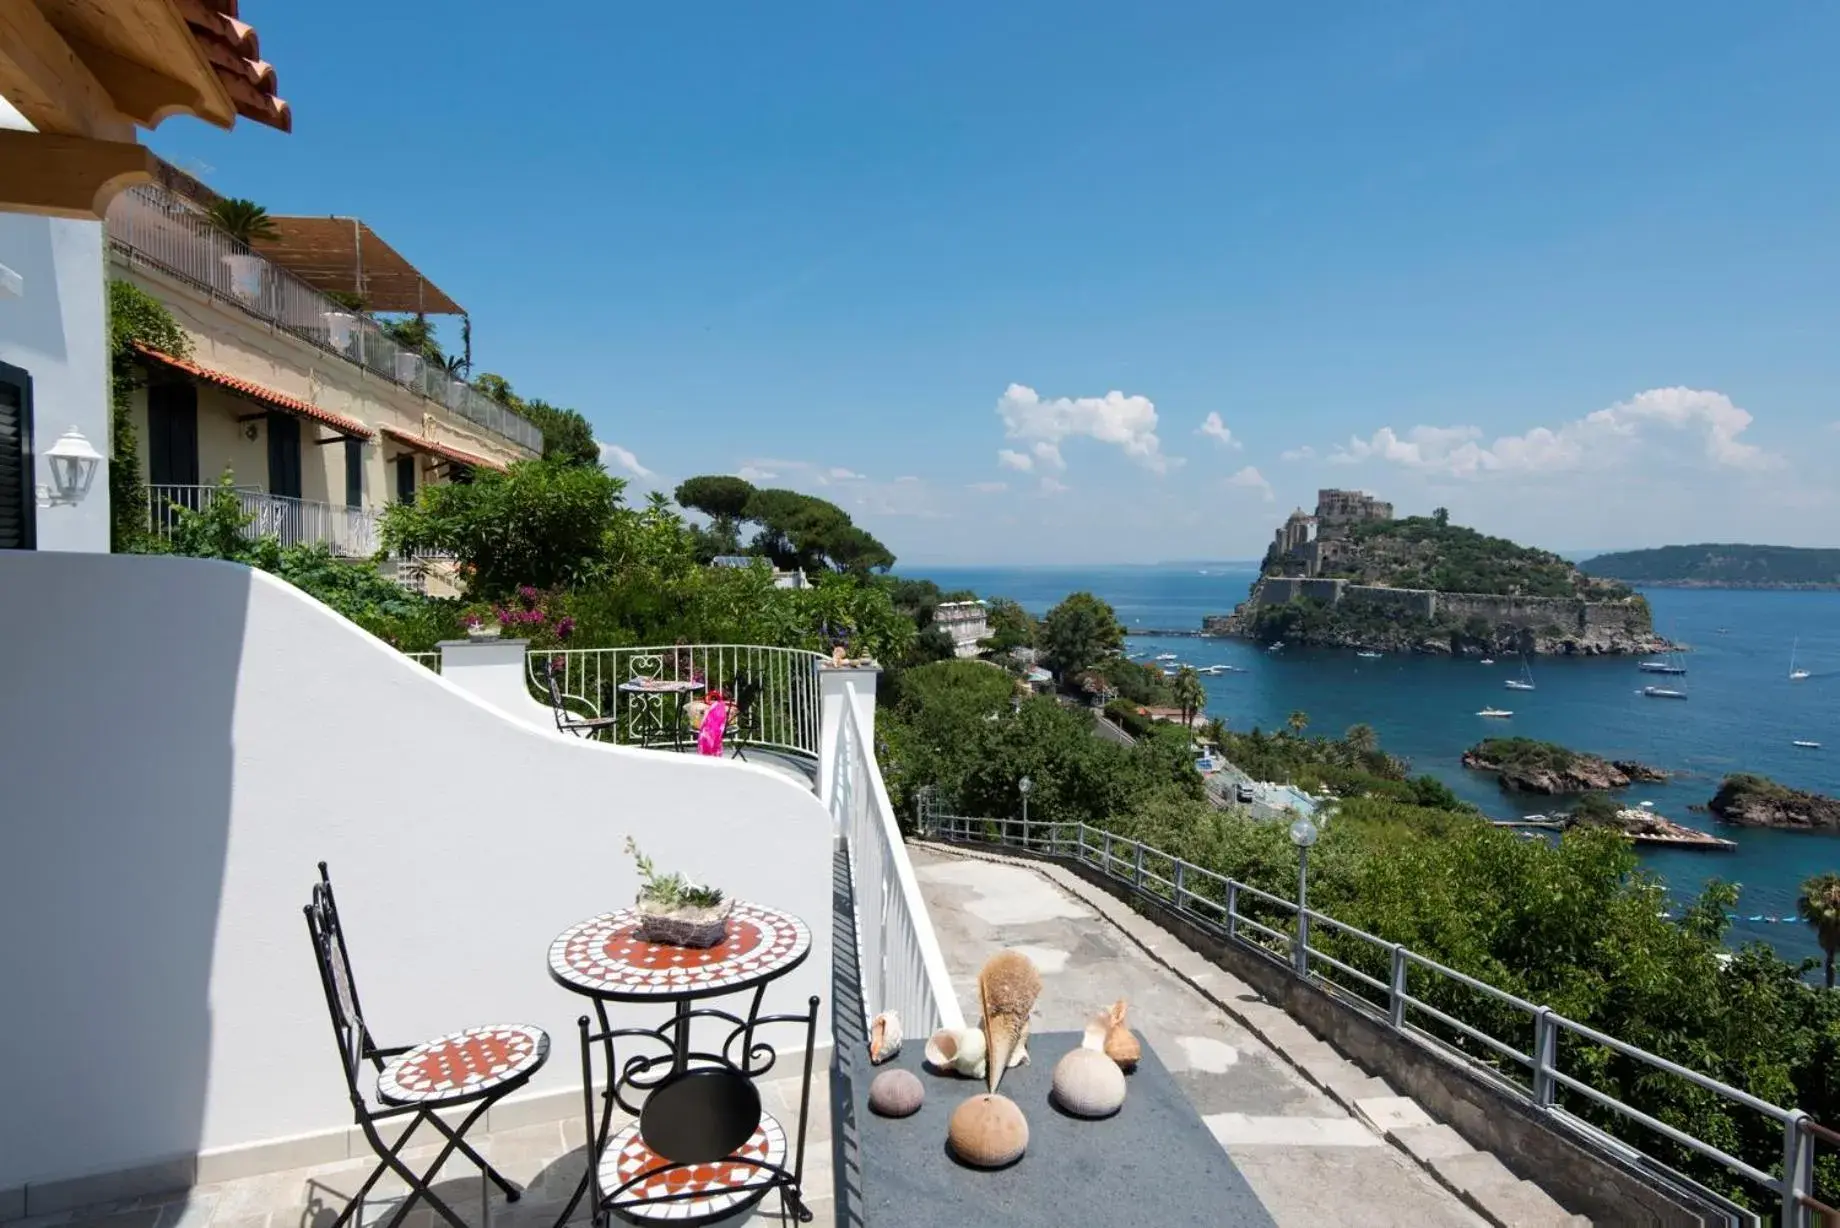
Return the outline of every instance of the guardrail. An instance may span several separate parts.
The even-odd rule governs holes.
[[[840,730],[834,744],[827,801],[837,830],[846,841],[853,886],[864,1018],[889,1010],[900,1012],[905,1031],[919,1043],[938,1028],[963,1028],[964,1020],[869,739],[864,734],[855,704],[844,704]]]
[[[130,260],[143,261],[300,338],[359,365],[539,455],[543,449],[542,433],[535,425],[393,341],[372,318],[340,306],[291,273],[261,257],[223,233],[197,205],[157,185],[143,184],[122,191],[109,206],[105,229],[112,246]]]
[[[438,674],[441,672],[441,652],[413,652],[402,654],[407,658]]]
[[[824,658],[810,651],[753,645],[672,645],[617,648],[530,650],[526,661],[532,697],[549,704],[548,677],[553,673],[565,704],[580,716],[620,718],[613,727],[617,741],[637,743],[669,738],[677,715],[678,695],[644,691],[643,682],[689,682],[724,692],[734,709],[726,739],[816,759],[820,746],[817,665]]]
[[[1785,1108],[1661,1057],[1307,907],[1143,844],[1081,823],[972,818],[927,813],[928,835],[951,842],[1002,845],[1091,867],[1237,945],[1291,968],[1354,1008],[1365,1010],[1398,1034],[1443,1051],[1486,1073],[1505,1092],[1519,1097],[1559,1125],[1673,1180],[1689,1180],[1567,1108],[1560,1100],[1565,1092],[1712,1162],[1777,1198],[1784,1228],[1810,1228],[1809,1211],[1833,1217],[1834,1210],[1816,1199],[1812,1188],[1815,1139],[1840,1146],[1840,1135],[1814,1122],[1800,1109]],[[1567,1052],[1592,1045],[1658,1075],[1678,1079],[1771,1122],[1781,1136],[1781,1172],[1772,1172],[1626,1104],[1561,1065],[1562,1039]],[[1430,1003],[1425,995],[1450,985],[1527,1017],[1527,1050]],[[1310,941],[1317,926],[1345,941],[1332,951]],[[1414,972],[1430,979],[1430,988],[1415,993]]]
[[[256,486],[233,487],[242,514],[249,519],[241,534],[251,541],[273,536],[284,546],[324,544],[335,553],[349,557],[368,557],[378,549],[377,516],[376,511],[268,494]],[[149,528],[155,536],[169,540],[179,522],[176,511],[203,512],[221,488],[215,485],[185,485],[163,484],[148,486]]]

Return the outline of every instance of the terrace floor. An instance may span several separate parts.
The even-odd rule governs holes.
[[[909,851],[961,1004],[969,1017],[977,1013],[976,971],[990,954],[1006,946],[1021,949],[1037,964],[1044,984],[1030,1028],[1039,1032],[1081,1029],[1091,1014],[1121,997],[1129,1000],[1128,1021],[1170,1070],[1200,1117],[1281,1228],[1342,1224],[1434,1228],[1495,1224],[1570,1226],[1589,1222],[1567,1214],[1535,1187],[1517,1179],[1390,1089],[1333,1053],[1239,981],[1107,895],[1061,868],[910,843]],[[1220,1005],[1262,1021],[1256,1031]],[[1426,1165],[1412,1149],[1445,1154]],[[1447,1177],[1434,1166],[1455,1158]]]

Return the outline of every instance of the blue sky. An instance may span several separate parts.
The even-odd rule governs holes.
[[[1256,555],[1282,515],[1322,486],[1355,486],[1552,548],[1613,547],[1708,539],[1839,545],[1840,93],[1831,84],[1840,8],[1816,4],[1432,4],[1281,6],[1063,3],[721,6],[244,0],[297,119],[293,135],[172,120],[150,137],[160,153],[274,212],[360,215],[472,312],[478,366],[591,418],[615,471],[662,489],[695,472],[739,472],[835,498],[907,562],[1097,562]]]

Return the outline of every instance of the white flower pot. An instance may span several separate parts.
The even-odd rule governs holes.
[[[425,361],[418,355],[400,351],[394,358],[394,374],[399,382],[414,386],[419,380]]]
[[[321,313],[327,328],[330,344],[337,350],[344,351],[348,349],[357,329],[357,318],[353,314],[337,311]]]
[[[251,254],[228,254],[220,258],[230,271],[232,293],[244,301],[253,303],[260,298],[265,262],[261,257]]]

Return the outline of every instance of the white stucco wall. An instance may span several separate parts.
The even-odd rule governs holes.
[[[633,900],[637,879],[620,846],[630,832],[659,863],[803,917],[813,929],[813,956],[768,993],[767,1010],[798,1010],[810,993],[830,997],[830,817],[811,792],[765,768],[581,742],[513,719],[410,661],[277,580],[230,564],[172,558],[0,552],[0,591],[33,595],[9,608],[9,635],[0,646],[0,831],[0,976],[7,1033],[31,1055],[12,1065],[0,1119],[0,1189],[348,1125],[351,1116],[301,915],[319,858],[332,865],[367,1017],[382,1044],[414,1043],[467,1024],[529,1020],[551,1031],[553,1057],[532,1093],[579,1082],[575,1020],[587,1004],[550,981],[544,954],[552,937],[572,922]],[[663,1012],[623,1008],[619,1020],[656,1027]]]
[[[27,370],[33,381],[35,470],[38,485],[50,483],[49,467],[41,456],[63,432],[75,425],[105,457],[110,453],[102,224],[0,211],[0,262],[22,278],[23,296],[0,295],[0,361]],[[88,496],[76,506],[38,507],[36,515],[37,547],[46,551],[107,551],[110,545],[107,461],[101,463]]]

